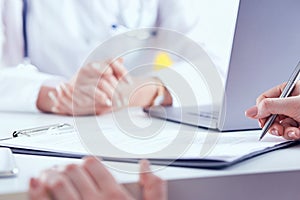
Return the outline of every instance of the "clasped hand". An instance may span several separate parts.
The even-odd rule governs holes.
[[[119,59],[115,61],[109,60],[105,62],[96,62],[90,63],[80,69],[74,77],[69,82],[60,84],[56,89],[46,89],[45,92],[40,92],[40,96],[43,96],[43,93],[47,93],[50,100],[51,108],[47,108],[47,101],[43,101],[40,97],[38,101],[38,106],[42,111],[65,115],[98,115],[102,114],[125,107],[132,106],[144,107],[152,105],[153,101],[158,93],[159,88],[164,88],[163,94],[165,98],[161,105],[172,105],[172,99],[170,94],[159,79],[152,77],[131,77],[123,64],[123,59]]]
[[[97,62],[90,63],[80,69],[74,77],[69,82],[60,84],[55,91],[50,91],[48,94],[53,104],[51,112],[58,114],[69,115],[88,115],[95,114],[97,115],[106,113],[118,109],[129,106],[146,106],[150,104],[157,91],[157,85],[154,78],[136,78],[129,76],[127,71],[123,64],[122,58],[115,61]]]
[[[129,84],[130,77],[127,75],[127,71],[123,65],[121,59],[113,61],[99,62],[92,62],[81,68],[73,78],[69,82],[60,84],[56,89],[56,91],[49,92],[49,96],[53,102],[52,112],[57,114],[74,115],[102,114],[110,111],[113,109],[119,108],[125,105],[123,98],[117,89],[119,84]]]

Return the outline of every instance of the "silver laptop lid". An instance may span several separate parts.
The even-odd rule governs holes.
[[[290,74],[300,59],[300,14],[299,10],[300,6],[300,1],[290,0],[240,0],[239,8],[235,32],[225,90],[225,95],[218,125],[218,129],[224,131],[230,130],[251,129],[255,129],[259,127],[257,121],[248,119],[244,115],[244,111],[255,104],[256,99],[262,92],[287,80]]]

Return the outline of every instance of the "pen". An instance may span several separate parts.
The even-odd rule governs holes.
[[[13,137],[17,137],[21,134],[23,135],[30,136],[30,134],[39,132],[46,131],[52,129],[58,129],[64,127],[71,127],[71,125],[66,123],[62,123],[60,124],[55,124],[44,126],[32,128],[20,130],[14,131],[12,135]]]
[[[300,61],[294,70],[288,81],[281,94],[279,98],[284,98],[288,97],[294,88],[295,85],[298,79],[299,74],[300,70]],[[267,121],[262,130],[262,133],[259,139],[260,140],[264,137],[271,126],[274,122],[277,116],[279,115],[275,114],[272,114]]]

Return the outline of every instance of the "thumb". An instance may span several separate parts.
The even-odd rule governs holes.
[[[297,115],[298,108],[297,110],[296,107],[300,107],[300,101],[299,97],[289,97],[287,98],[267,98],[261,101],[257,106],[257,116],[256,114],[255,118],[263,118],[267,117],[272,114],[278,114],[288,116],[292,118],[295,118]]]
[[[112,69],[114,74],[118,80],[123,79],[128,83],[131,83],[132,81],[125,66],[124,67],[124,63],[123,58],[120,58],[115,61],[110,63],[110,65]]]
[[[140,163],[140,180],[139,182],[140,184],[143,188],[143,199],[148,200],[156,199],[159,200],[166,200],[167,198],[167,187],[166,182],[157,176],[153,174],[150,170],[150,165],[148,161],[146,160],[142,160]]]

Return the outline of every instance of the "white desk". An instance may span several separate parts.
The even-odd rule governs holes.
[[[168,181],[170,199],[267,199],[300,199],[299,181],[300,177],[300,147],[296,146],[288,149],[281,150],[260,156],[223,170],[212,170],[183,168],[167,167],[155,173]],[[40,171],[54,165],[79,162],[81,160],[49,157],[44,157],[25,155],[15,155],[20,172],[17,177],[0,179],[0,199],[21,199],[25,198],[25,193],[28,188],[28,182],[30,177],[38,175]],[[66,122],[73,123],[73,118],[41,114],[7,113],[1,113],[0,116],[1,125],[0,130],[0,138],[9,136],[13,130],[32,126],[62,122]],[[137,175],[123,173],[111,170],[119,182],[124,183],[136,193],[138,193],[138,188],[135,182],[137,181]],[[135,164],[117,163],[109,163],[113,165],[120,167],[124,166],[134,168],[139,167]]]

